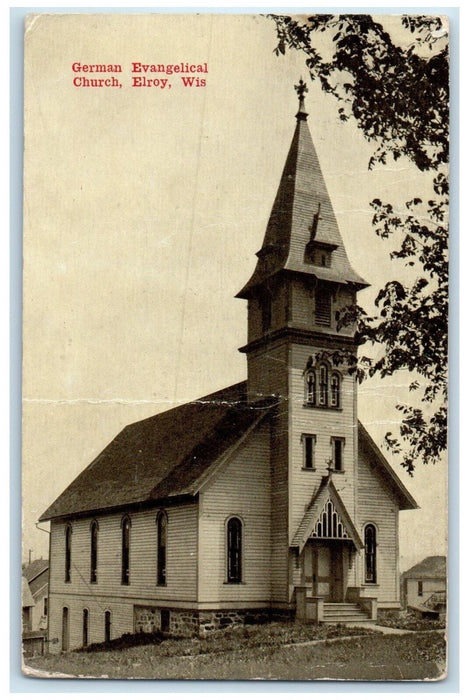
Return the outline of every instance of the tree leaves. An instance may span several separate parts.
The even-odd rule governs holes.
[[[409,389],[419,395],[421,406],[401,405],[396,406],[401,416],[398,438],[387,432],[384,442],[394,455],[400,455],[402,466],[411,474],[418,459],[425,464],[437,461],[446,447],[447,392],[448,246],[449,69],[447,37],[440,16],[402,16],[402,24],[409,34],[409,43],[398,46],[380,23],[368,15],[313,15],[306,20],[277,15],[268,15],[275,23],[279,47],[303,51],[312,81],[318,79],[323,90],[337,98],[339,120],[346,121],[353,117],[367,140],[375,144],[375,150],[368,164],[369,169],[386,163],[389,155],[394,161],[406,156],[420,171],[433,171],[434,197],[425,203],[418,197],[412,197],[400,208],[375,198],[371,203],[376,234],[383,239],[395,238],[398,242],[390,257],[416,270],[415,282],[407,286],[396,280],[389,280],[376,296],[377,313],[371,316],[358,306],[344,308],[337,316],[338,328],[352,324],[356,330],[355,338],[358,345],[377,344],[384,350],[376,361],[367,356],[340,358],[360,380],[376,374],[385,377],[403,370],[411,373]],[[315,32],[326,33],[330,40],[327,60],[314,47]]]

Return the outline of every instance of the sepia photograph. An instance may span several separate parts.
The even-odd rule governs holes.
[[[28,14],[24,31],[24,138],[22,472],[22,673],[28,677],[81,679],[442,681],[447,676],[448,451],[447,447],[449,160],[449,19],[438,14],[389,14],[59,13]]]

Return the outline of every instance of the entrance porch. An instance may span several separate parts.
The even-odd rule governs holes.
[[[349,586],[349,574],[352,569],[355,556],[363,547],[361,539],[335,487],[330,474],[322,482],[319,489],[306,512],[292,541],[292,548],[296,550],[292,581],[296,597],[296,617],[301,620],[321,622],[355,622],[375,620],[377,612],[377,599],[362,597],[363,589],[359,586]]]

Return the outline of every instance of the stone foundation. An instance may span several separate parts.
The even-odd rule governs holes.
[[[197,635],[206,636],[218,630],[252,624],[261,624],[273,621],[292,619],[294,612],[286,610],[256,609],[199,611],[169,608],[163,608],[134,605],[134,633],[145,632],[155,632],[161,630],[162,609],[169,615],[169,633],[173,635],[188,637]]]

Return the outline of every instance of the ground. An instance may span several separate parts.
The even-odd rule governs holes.
[[[25,672],[34,675],[57,673],[78,677],[181,679],[269,679],[292,680],[333,679],[368,680],[416,680],[441,678],[445,668],[446,645],[443,632],[437,630],[396,635],[383,635],[377,631],[321,626],[275,624],[225,631],[206,640],[138,639],[138,646],[129,646],[130,640],[112,643],[111,648],[100,645],[93,649],[29,659]]]

